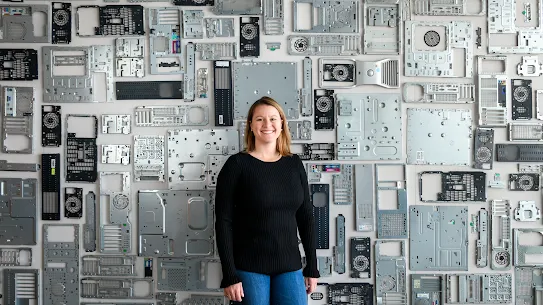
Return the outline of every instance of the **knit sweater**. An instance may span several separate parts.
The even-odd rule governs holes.
[[[296,155],[281,157],[278,161],[272,162],[261,161],[247,153],[239,153],[229,157],[218,175],[217,182],[215,206],[216,220],[215,227],[218,252],[221,260],[223,276],[220,287],[224,288],[241,281],[236,274],[236,270],[272,275],[299,270],[302,266],[297,233],[298,229],[306,257],[307,264],[303,271],[303,276],[316,278],[320,277],[317,267],[315,228],[306,172],[300,158]]]

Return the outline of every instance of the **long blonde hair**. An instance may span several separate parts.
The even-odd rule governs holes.
[[[271,106],[277,109],[278,112],[282,121],[282,129],[280,134],[276,142],[276,148],[281,156],[288,156],[292,155],[290,150],[291,142],[291,138],[285,114],[283,110],[279,104],[274,99],[270,97],[264,96],[255,102],[250,108],[247,117],[245,132],[245,152],[252,152],[255,148],[255,136],[252,131],[250,126],[255,110],[259,106],[264,105]]]

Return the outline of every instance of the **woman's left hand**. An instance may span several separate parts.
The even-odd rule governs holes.
[[[315,291],[317,283],[317,278],[304,277],[304,280],[306,289],[306,293],[309,294]]]

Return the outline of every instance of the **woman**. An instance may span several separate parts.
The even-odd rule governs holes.
[[[316,240],[306,172],[299,157],[290,153],[290,136],[284,112],[276,101],[269,97],[263,97],[250,106],[245,133],[246,150],[230,157],[225,163],[218,177],[216,193],[216,235],[218,250],[222,265],[223,278],[221,283],[225,296],[234,301],[240,301],[245,305],[307,305],[307,294],[314,291],[319,275],[316,256]],[[304,248],[307,264],[302,273],[301,257],[298,244],[297,228]]]

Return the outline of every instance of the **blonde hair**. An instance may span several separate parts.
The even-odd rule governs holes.
[[[264,96],[255,102],[250,108],[248,112],[245,131],[245,138],[244,142],[245,146],[245,152],[252,152],[255,148],[255,136],[252,131],[250,126],[255,110],[259,106],[264,105],[271,106],[277,109],[279,113],[282,123],[282,129],[280,134],[276,142],[276,148],[281,156],[288,156],[292,155],[290,150],[291,142],[291,138],[285,114],[283,110],[279,104],[274,99],[270,97]]]

